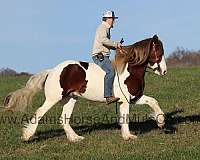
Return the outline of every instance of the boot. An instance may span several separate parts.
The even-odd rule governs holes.
[[[112,96],[108,97],[106,97],[106,101],[107,105],[118,101],[120,98]]]

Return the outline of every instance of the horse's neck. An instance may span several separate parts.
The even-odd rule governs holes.
[[[117,70],[117,71],[120,75],[125,69],[127,65],[126,58],[123,54],[116,54],[115,58],[112,60],[112,64],[114,69]]]
[[[117,62],[117,64],[115,60],[112,61],[113,67],[118,73],[118,74],[122,74],[127,67],[127,63],[121,62]]]
[[[144,79],[145,74],[147,66],[148,65],[144,64],[142,65],[134,66],[128,65],[128,68],[127,69],[130,74],[138,78],[139,79]]]
[[[139,65],[133,66],[122,60],[116,62],[116,60],[113,60],[112,63],[113,63],[113,67],[115,70],[119,75],[122,74],[123,74],[128,71],[131,75],[137,76],[139,78],[144,78],[145,72],[146,72],[147,64],[145,63],[141,65]]]

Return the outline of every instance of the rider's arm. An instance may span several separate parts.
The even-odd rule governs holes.
[[[99,39],[102,44],[106,46],[111,47],[117,48],[119,44],[118,43],[120,42],[116,42],[111,40],[107,37],[107,32],[105,28],[99,28],[100,30],[100,32],[99,37],[100,35]]]

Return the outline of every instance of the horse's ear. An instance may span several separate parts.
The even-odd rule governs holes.
[[[154,35],[153,38],[154,40],[158,40],[158,36],[156,35]]]

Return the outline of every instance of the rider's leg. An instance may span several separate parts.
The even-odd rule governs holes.
[[[115,75],[115,73],[110,60],[108,56],[104,56],[104,60],[102,61],[100,61],[97,57],[93,57],[94,62],[102,68],[106,73],[105,77],[104,78],[104,97],[107,98],[107,102],[108,104],[119,100],[119,98],[117,98],[113,97],[113,92],[112,94],[113,88],[113,83]]]

